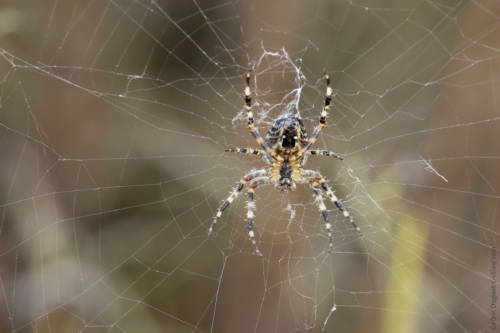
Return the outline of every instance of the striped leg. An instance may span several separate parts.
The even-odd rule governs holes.
[[[208,231],[209,236],[212,232],[214,227],[217,222],[218,218],[221,216],[223,211],[229,206],[240,193],[246,183],[259,176],[267,172],[264,170],[259,170],[250,173],[243,177],[239,182],[236,188],[232,192],[226,200],[220,206]]]
[[[326,122],[326,118],[329,110],[332,97],[332,91],[328,74],[324,73],[325,78],[327,85],[326,95],[323,110],[321,113],[319,123],[317,127],[314,130],[306,145],[300,150],[299,155],[303,155],[314,143],[320,134]]]
[[[226,149],[225,152],[230,152],[246,154],[253,155],[262,155],[262,151],[260,150],[248,148],[237,148],[233,149]]]
[[[343,160],[343,157],[333,152],[326,150],[311,150],[306,153],[309,155],[315,155],[330,156],[334,157],[338,159]]]
[[[253,114],[252,109],[251,103],[250,86],[251,71],[249,69],[246,75],[245,98],[245,102],[247,113],[248,127],[252,135],[255,139],[269,155],[274,156],[277,154],[265,143],[258,131],[254,126]]]
[[[313,189],[316,203],[318,204],[318,207],[321,212],[326,224],[326,230],[328,235],[329,243],[329,253],[331,253],[333,248],[333,239],[331,229],[331,225],[329,222],[329,217],[323,199],[321,190],[317,181],[315,181],[317,180],[311,181],[311,186]]]
[[[249,148],[235,148],[233,149],[226,149],[225,152],[230,152],[246,154],[253,155],[257,155],[262,156],[266,163],[271,164],[266,152],[261,150]]]
[[[249,236],[251,240],[254,247],[255,252],[262,257],[263,256],[259,250],[258,251],[258,246],[256,241],[255,239],[255,235],[253,229],[253,219],[254,213],[253,213],[255,205],[254,204],[254,190],[257,186],[257,184],[256,183],[252,183],[249,188],[248,191],[248,202],[247,206],[248,210],[247,215],[247,227],[249,232]]]
[[[310,177],[312,181],[316,180],[320,183],[321,187],[328,197],[338,208],[349,221],[362,237],[363,235],[360,229],[355,222],[353,218],[347,211],[343,203],[336,197],[331,189],[330,189],[323,176],[315,171],[309,170],[305,170],[306,175]]]

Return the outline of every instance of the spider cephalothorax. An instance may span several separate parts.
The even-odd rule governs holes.
[[[210,235],[218,219],[227,207],[241,192],[248,183],[248,198],[247,227],[256,253],[262,256],[258,248],[253,230],[254,190],[259,185],[273,184],[280,191],[285,192],[296,189],[296,184],[309,183],[314,192],[315,199],[325,221],[329,240],[329,253],[333,247],[333,239],[331,233],[331,226],[323,199],[323,193],[332,201],[360,234],[360,229],[346,210],[342,202],[336,197],[327,184],[324,178],[319,172],[303,169],[309,155],[315,155],[332,156],[342,160],[341,156],[327,150],[311,150],[312,146],[324,127],[331,100],[332,91],[328,75],[324,73],[327,84],[327,90],[323,110],[320,116],[319,124],[314,130],[312,136],[308,139],[307,132],[299,116],[287,113],[277,118],[270,128],[264,141],[254,126],[250,92],[250,81],[251,74],[249,70],[246,75],[245,100],[249,131],[264,150],[245,148],[227,149],[226,152],[233,152],[256,155],[262,155],[268,167],[251,172],[242,178],[231,194],[220,206],[209,229]]]

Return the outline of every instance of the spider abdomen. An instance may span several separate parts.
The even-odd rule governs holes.
[[[289,113],[287,113],[276,119],[267,133],[265,142],[272,148],[292,149],[297,146],[301,148],[307,144],[308,140],[306,129],[299,117]]]

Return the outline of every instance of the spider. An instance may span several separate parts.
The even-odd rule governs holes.
[[[250,132],[263,149],[240,148],[228,149],[224,151],[230,152],[261,156],[269,166],[246,174],[238,183],[236,187],[218,209],[213,221],[208,231],[209,236],[222,213],[242,191],[244,187],[248,184],[247,226],[248,232],[256,253],[261,256],[253,229],[254,205],[254,189],[260,185],[274,185],[278,191],[285,192],[296,189],[296,184],[308,183],[313,190],[315,199],[326,225],[329,242],[329,253],[332,253],[333,241],[329,217],[323,199],[323,193],[333,202],[358,232],[362,236],[361,231],[345,208],[344,204],[336,197],[321,174],[316,171],[303,169],[309,155],[331,156],[343,160],[342,156],[327,150],[311,150],[312,146],[320,134],[325,124],[332,97],[332,90],[328,74],[324,73],[327,86],[325,99],[318,126],[314,130],[312,136],[308,139],[305,127],[299,117],[289,113],[282,115],[275,120],[268,132],[264,141],[254,125],[250,91],[251,70],[247,70],[246,83],[244,92],[245,106],[247,113],[247,121]]]

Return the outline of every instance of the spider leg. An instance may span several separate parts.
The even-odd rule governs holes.
[[[317,181],[313,179],[310,183],[310,184],[313,189],[315,197],[315,201],[317,202],[319,209],[321,212],[326,224],[326,228],[328,236],[329,242],[329,253],[333,252],[332,251],[333,245],[333,239],[331,229],[331,225],[329,222],[329,217],[323,199],[321,190]]]
[[[355,222],[353,218],[347,211],[343,203],[335,196],[333,192],[328,185],[322,175],[315,171],[309,170],[305,170],[305,172],[311,179],[311,181],[315,180],[318,181],[321,187],[328,197],[337,207],[349,221],[361,236],[363,235],[360,229]]]
[[[259,170],[250,173],[244,176],[239,182],[237,186],[231,193],[227,199],[221,204],[208,231],[209,236],[212,232],[214,227],[217,222],[218,218],[222,215],[222,213],[229,205],[241,192],[246,183],[259,176],[267,172],[266,170]]]
[[[253,155],[257,155],[262,156],[265,161],[270,165],[272,164],[270,161],[266,152],[261,150],[249,148],[235,148],[233,149],[226,149],[225,152],[230,152],[246,154]]]
[[[343,157],[333,152],[326,150],[311,150],[306,152],[309,155],[315,155],[330,156],[334,157],[338,159],[343,160]]]
[[[253,229],[253,220],[254,214],[253,212],[255,207],[254,200],[254,189],[260,184],[265,184],[269,182],[269,177],[263,177],[259,179],[256,179],[250,184],[247,192],[248,196],[248,200],[247,207],[248,208],[247,215],[247,228],[249,232],[249,236],[251,240],[254,247],[255,252],[262,257],[264,257],[259,250],[258,245],[255,239],[255,235]]]
[[[326,118],[329,110],[332,97],[332,89],[330,83],[329,75],[325,72],[324,74],[327,85],[326,94],[323,110],[321,113],[319,123],[317,127],[314,130],[306,145],[300,150],[298,155],[300,156],[310,149],[310,148],[314,143],[320,134],[326,122]]]
[[[252,110],[250,90],[250,84],[251,72],[249,69],[246,75],[245,96],[245,102],[247,113],[248,127],[252,135],[255,139],[270,156],[275,156],[275,152],[265,143],[257,129],[254,126],[253,114]]]

